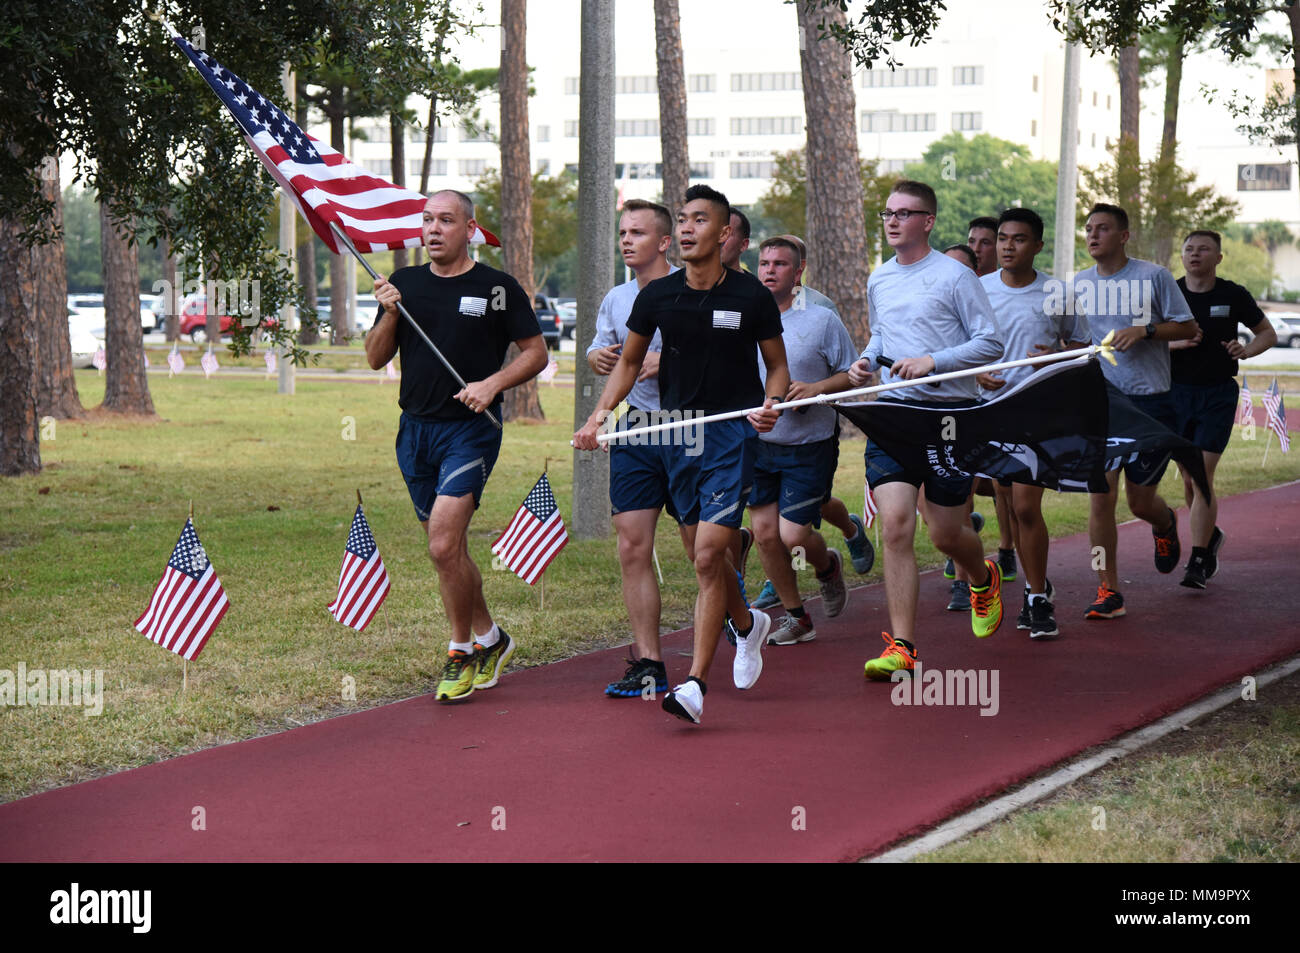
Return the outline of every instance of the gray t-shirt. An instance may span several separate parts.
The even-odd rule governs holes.
[[[1078,274],[1073,281],[1074,305],[1078,314],[1086,319],[1092,343],[1098,346],[1109,331],[1151,323],[1194,321],[1187,302],[1168,269],[1144,260],[1131,258],[1114,275],[1098,276],[1096,265]],[[1167,392],[1172,387],[1168,342],[1155,340],[1139,340],[1123,352],[1115,352],[1116,367],[1103,360],[1101,365],[1106,378],[1126,395],[1149,395]]]
[[[1036,270],[1033,283],[1021,288],[1012,287],[1003,282],[1002,271],[998,270],[979,279],[988,296],[1002,334],[1005,349],[1004,360],[1011,361],[1033,356],[1034,348],[1041,345],[1056,348],[1059,342],[1085,341],[1088,334],[1086,322],[1079,318],[1067,301],[1064,306],[1057,306],[1058,296],[1050,293],[1061,285],[1045,273]],[[1030,365],[1003,370],[997,374],[1007,382],[1004,386],[996,390],[981,389],[984,396],[989,397],[1007,390],[1046,365]]]
[[[596,332],[592,343],[586,352],[589,356],[593,351],[606,347],[624,345],[628,336],[627,320],[640,289],[637,280],[634,278],[611,289],[603,299],[598,311]],[[627,398],[628,404],[638,409],[648,411],[657,411],[661,409],[659,388],[657,376],[634,384]],[[657,352],[662,350],[661,333],[656,329],[647,350]],[[678,269],[672,266],[670,273]]]
[[[814,305],[800,309],[792,308],[782,313],[783,339],[791,381],[816,382],[848,370],[856,358],[856,349],[842,322],[834,312],[824,307]],[[828,439],[834,435],[837,413],[831,407],[823,405],[809,405],[783,411],[772,431],[758,435],[762,441],[784,445],[800,445]],[[760,375],[766,384],[766,367],[760,356],[759,367]]]
[[[867,286],[872,336],[861,357],[869,359],[873,368],[878,368],[877,359],[882,355],[898,360],[929,355],[935,360],[935,374],[979,366],[999,360],[1004,352],[1001,334],[986,293],[977,276],[969,267],[932,249],[924,259],[910,265],[900,265],[894,257],[872,272]],[[933,387],[926,384],[882,393],[880,398],[914,401],[943,401],[976,400],[980,389],[973,376],[945,381]],[[887,369],[881,369],[881,383],[888,383],[898,379]]]
[[[838,310],[833,301],[823,293],[813,288],[800,285],[795,288],[794,308],[803,308],[813,306],[821,306],[835,313],[836,317],[840,318]]]

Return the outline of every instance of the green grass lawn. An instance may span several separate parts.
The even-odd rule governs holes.
[[[448,635],[433,572],[392,452],[398,415],[395,384],[299,381],[295,397],[278,396],[272,380],[186,374],[149,379],[159,419],[153,423],[100,417],[58,423],[42,445],[43,473],[0,482],[0,668],[104,670],[105,705],[98,718],[60,707],[0,707],[0,799],[7,800],[53,786],[428,691],[440,665]],[[514,665],[536,665],[628,641],[614,538],[571,543],[546,573],[545,612],[539,606],[541,592],[506,571],[492,571],[489,548],[546,464],[563,511],[571,511],[572,389],[541,385],[547,424],[508,424],[503,450],[470,534],[471,550],[483,572],[486,598],[497,619],[520,638]],[[196,528],[230,598],[230,609],[181,689],[181,660],[133,630],[177,538],[192,500]],[[394,586],[383,610],[362,634],[335,623],[328,615],[358,488]],[[1218,473],[1221,490],[1230,493],[1300,478],[1300,456],[1282,456],[1274,445],[1264,470],[1262,430],[1252,443],[1236,437]],[[671,522],[662,520],[656,545],[665,577],[662,624],[674,629],[691,623],[695,579]],[[1054,535],[1086,528],[1086,496],[1046,494],[1045,510]],[[862,510],[861,441],[845,443],[836,487],[850,509]],[[102,397],[103,379],[90,370],[77,375],[83,403],[93,407]],[[936,552],[921,537],[917,552],[923,564],[938,565]],[[1165,493],[1181,499],[1181,486],[1171,474]],[[355,680],[355,701],[343,698],[346,676]],[[991,500],[980,498],[991,524]]]

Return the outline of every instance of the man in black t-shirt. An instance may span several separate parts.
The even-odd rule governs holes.
[[[396,446],[398,461],[437,572],[441,597],[451,630],[448,660],[435,695],[441,703],[465,700],[474,691],[493,687],[516,646],[510,636],[492,621],[483,596],[481,576],[467,549],[467,530],[501,446],[501,430],[483,415],[488,408],[500,420],[501,392],[536,376],[549,361],[535,314],[524,291],[510,275],[473,261],[468,254],[469,239],[476,229],[473,203],[460,192],[445,190],[430,196],[423,214],[423,239],[431,262],[397,271],[388,279],[377,277],[374,290],[382,310],[364,343],[370,367],[380,369],[400,351],[402,372],[399,401],[402,412]],[[399,300],[467,384],[463,388],[396,309]],[[518,343],[520,354],[505,367],[501,366],[510,342]]]
[[[1204,465],[1211,490],[1216,466],[1230,439],[1238,402],[1237,361],[1265,352],[1276,343],[1276,333],[1246,287],[1216,276],[1217,266],[1223,259],[1219,234],[1210,230],[1191,231],[1183,243],[1182,261],[1187,274],[1177,282],[1200,329],[1192,339],[1170,343],[1171,393],[1177,415],[1177,430],[1203,450]],[[1218,571],[1217,553],[1225,535],[1216,525],[1218,505],[1217,496],[1207,503],[1186,472],[1180,468],[1191,516],[1193,549],[1181,585],[1197,589],[1206,589],[1206,581]],[[1237,339],[1238,324],[1250,328],[1256,337],[1245,347]]]
[[[700,184],[687,190],[684,205],[678,212],[676,232],[684,268],[647,284],[638,295],[627,323],[628,337],[594,413],[573,438],[577,449],[597,450],[596,433],[633,386],[654,331],[661,332],[660,391],[662,411],[679,419],[761,406],[765,409],[743,417],[648,435],[679,447],[669,474],[669,490],[693,557],[700,592],[696,604],[692,664],[689,678],[664,697],[663,709],[698,724],[707,677],[725,616],[730,616],[738,639],[732,678],[739,689],[752,688],[762,670],[761,652],[771,621],[764,613],[746,607],[727,551],[736,537],[751,486],[758,432],[770,432],[780,414],[770,406],[784,398],[789,386],[779,309],[770,291],[750,275],[726,268],[721,261],[721,247],[731,232],[726,196]],[[760,352],[767,371],[767,398],[757,364]]]

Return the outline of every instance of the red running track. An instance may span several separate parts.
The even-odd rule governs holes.
[[[1037,645],[1013,625],[1020,582],[1011,583],[1008,616],[996,636],[976,641],[964,615],[942,611],[948,587],[936,572],[923,575],[918,639],[923,665],[999,672],[999,710],[982,717],[977,707],[903,707],[892,704],[893,685],[864,682],[862,662],[879,651],[885,619],[882,587],[858,588],[841,618],[827,623],[812,603],[819,638],[799,646],[768,648],[763,676],[753,691],[739,693],[730,684],[731,649],[720,650],[700,727],[669,717],[654,702],[604,699],[600,688],[622,672],[621,651],[613,650],[514,673],[460,707],[439,706],[428,696],[150,765],[0,806],[0,860],[83,861],[190,860],[360,861],[681,860],[852,860],[881,850],[1090,747],[1170,713],[1208,692],[1300,651],[1293,561],[1300,544],[1297,520],[1280,518],[1300,511],[1300,483],[1224,499],[1219,522],[1227,534],[1220,573],[1204,593],[1178,587],[1181,571],[1162,577],[1152,568],[1150,530],[1141,523],[1120,527],[1120,570],[1130,615],[1108,623],[1081,621],[1095,588],[1083,536],[1054,541],[1050,562],[1063,638]],[[671,677],[685,677],[688,632],[666,638]],[[195,805],[206,811],[206,831],[190,829]]]

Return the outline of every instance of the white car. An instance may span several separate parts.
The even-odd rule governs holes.
[[[98,317],[101,326],[106,324],[105,309],[102,294],[69,294],[67,300],[68,307],[88,317]],[[147,296],[140,295],[140,310],[142,334],[155,329],[156,325],[154,312],[150,309]]]
[[[93,367],[93,359],[96,352],[105,345],[105,333],[102,313],[96,315],[93,308],[88,312],[69,308],[69,333],[73,368],[86,368]]]

